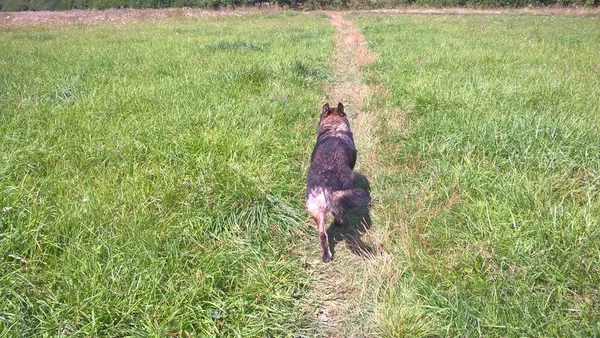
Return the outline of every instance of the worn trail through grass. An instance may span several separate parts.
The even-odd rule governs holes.
[[[373,335],[375,328],[371,321],[374,302],[373,294],[366,285],[366,275],[378,268],[384,255],[376,255],[380,250],[374,237],[369,230],[372,221],[370,212],[367,208],[349,213],[343,227],[329,226],[328,233],[335,260],[329,264],[319,264],[317,268],[317,283],[313,291],[317,304],[316,326],[322,335],[328,337],[356,337]],[[328,84],[326,89],[327,99],[331,105],[341,101],[345,106],[350,120],[359,154],[355,170],[357,174],[357,185],[369,190],[369,181],[374,173],[377,161],[377,140],[375,130],[375,116],[364,110],[364,105],[370,94],[370,89],[362,80],[362,68],[374,61],[375,57],[366,47],[367,43],[353,22],[345,19],[343,12],[327,12],[330,22],[337,30],[332,58],[333,62],[332,69],[335,80]]]

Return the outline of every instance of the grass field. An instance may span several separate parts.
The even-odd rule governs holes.
[[[379,59],[368,71],[368,81],[377,91],[368,108],[380,116],[381,168],[374,189],[381,196],[374,228],[384,240],[383,246],[394,259],[396,277],[386,276],[379,298],[379,322],[385,336],[545,337],[556,336],[597,336],[600,317],[600,195],[600,53],[600,21],[595,17],[542,16],[382,15],[353,15]]]
[[[0,326],[0,336],[133,336],[310,337],[323,335],[314,316],[319,295],[312,283],[321,265],[316,234],[304,209],[304,177],[314,140],[316,119],[331,73],[334,30],[325,15],[287,13],[195,18],[175,14],[169,18],[113,25],[100,24],[0,28]],[[344,298],[368,309],[336,321],[387,337],[537,337],[598,335],[600,316],[600,173],[600,22],[597,16],[439,15],[352,14],[378,59],[364,74],[372,93],[362,111],[375,117],[352,120],[375,124],[376,135],[367,135],[370,145],[359,144],[358,168],[367,176],[373,198],[371,233],[362,237],[376,256],[342,261],[350,255],[361,256],[340,245],[338,259],[327,265],[348,276],[331,276],[333,289],[337,280],[361,280]]]
[[[306,308],[310,275],[303,267],[304,256],[296,253],[304,238],[314,239],[304,211],[304,175],[319,107],[324,96],[322,83],[328,76],[327,56],[334,32],[323,15],[286,14],[201,19],[177,18],[126,25],[73,26],[5,28],[0,33],[0,295],[0,336],[207,336],[274,337],[300,335],[310,327],[311,315]]]

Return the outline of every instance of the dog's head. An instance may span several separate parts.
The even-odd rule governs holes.
[[[347,117],[345,113],[343,103],[339,102],[336,108],[330,108],[329,104],[327,103],[323,106],[319,122],[318,129],[320,132],[323,128],[336,126],[337,125],[343,125],[349,127],[349,123]]]
[[[320,121],[322,121],[326,118],[330,116],[338,116],[344,118],[346,118],[346,114],[344,112],[344,108],[343,103],[339,102],[337,107],[332,109],[327,102],[323,107],[322,112],[320,117]]]

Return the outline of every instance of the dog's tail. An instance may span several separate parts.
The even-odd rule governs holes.
[[[339,213],[348,211],[357,207],[369,204],[371,202],[371,198],[367,192],[363,190],[358,188],[353,189],[332,191],[331,194],[331,208],[334,213]]]

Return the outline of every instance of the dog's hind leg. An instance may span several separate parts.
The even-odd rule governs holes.
[[[327,207],[327,203],[325,193],[322,189],[317,188],[310,191],[307,197],[307,202],[306,204],[308,212],[315,221],[319,235],[322,251],[322,259],[325,263],[331,261],[332,255],[329,246],[328,238],[325,227],[325,216]]]
[[[311,213],[311,215],[317,225],[317,229],[319,234],[320,242],[322,250],[322,258],[323,262],[327,262],[331,261],[332,257],[331,250],[330,252],[328,238],[325,227],[325,210],[319,210],[314,213]]]
[[[315,219],[318,225],[319,236],[322,249],[322,261],[327,262],[331,261],[332,257],[331,250],[330,252],[328,238],[325,227],[325,212],[324,212],[320,213],[317,219]]]

